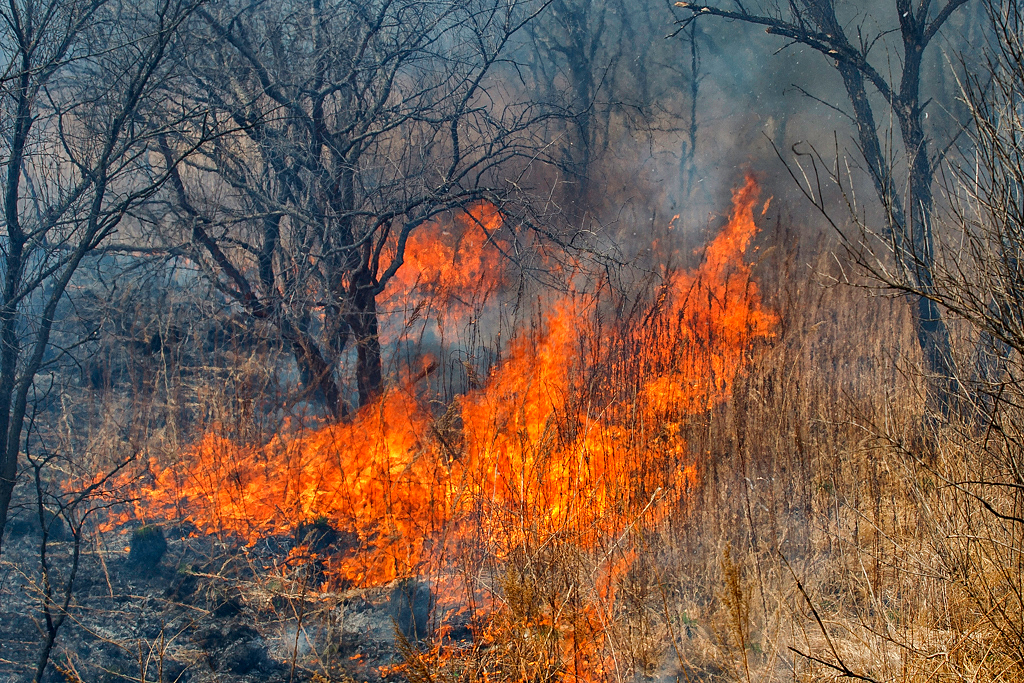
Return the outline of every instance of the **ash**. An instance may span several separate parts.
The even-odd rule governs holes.
[[[167,548],[157,559],[127,550],[131,541],[139,539],[123,531],[97,535],[82,542],[80,562],[65,620],[58,633],[43,680],[47,682],[81,681],[104,683],[135,681],[191,683],[249,681],[380,681],[390,676],[402,657],[400,650],[423,634],[429,608],[430,588],[407,579],[389,586],[364,589],[331,587],[314,561],[294,567],[283,563],[293,539],[271,537],[250,548],[192,534],[188,528],[161,529]],[[47,629],[42,607],[45,588],[40,569],[40,534],[28,524],[14,525],[0,570],[0,683],[32,682]],[[74,547],[70,535],[57,533],[48,538],[47,553],[55,602],[60,606]]]

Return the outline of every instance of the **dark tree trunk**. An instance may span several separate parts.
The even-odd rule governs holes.
[[[922,350],[926,371],[934,377],[950,378],[954,372],[948,332],[939,308],[926,294],[932,290],[932,269],[933,253],[930,219],[933,209],[931,186],[931,172],[924,135],[920,126],[919,113],[909,112],[900,117],[901,133],[911,161],[907,211],[901,205],[894,181],[883,158],[872,109],[870,105],[861,72],[853,67],[841,64],[839,68],[853,108],[858,131],[858,140],[874,186],[886,213],[886,237],[891,241],[899,269],[908,269],[926,295],[914,295],[913,318],[916,335]],[[917,71],[904,77],[919,78]],[[904,237],[909,235],[912,243],[906,244]],[[908,247],[913,251],[909,254],[904,252]]]
[[[372,402],[380,395],[383,384],[381,350],[380,346],[376,303],[372,282],[366,281],[357,286],[353,302],[355,310],[349,316],[349,322],[357,349],[356,373],[359,403],[360,408]]]
[[[7,181],[4,190],[4,215],[8,243],[5,256],[5,277],[0,305],[0,446],[3,450],[0,454],[0,555],[16,478],[24,410],[19,410],[19,403],[16,399],[18,364],[20,345],[18,337],[18,296],[24,268],[24,252],[26,237],[22,230],[19,211],[19,192],[22,163],[32,121],[30,106],[29,83],[31,65],[26,55],[21,65],[22,72],[18,81],[18,106],[12,138]]]
[[[931,297],[935,294],[933,223],[934,202],[932,190],[933,168],[923,127],[923,109],[920,104],[920,83],[923,55],[928,42],[926,23],[922,20],[914,20],[913,13],[900,15],[904,47],[904,62],[898,99],[892,106],[898,120],[909,168],[909,189],[906,210],[912,252],[910,260],[914,268],[912,279],[917,285],[914,322],[926,369],[935,378],[939,380],[939,398],[944,410],[948,408],[954,386],[956,371],[953,360],[950,337],[939,306]]]
[[[321,402],[330,412],[335,420],[343,418],[348,413],[330,363],[325,359],[313,340],[307,335],[292,329],[290,325],[285,324],[282,333],[290,345],[299,369],[301,382],[307,393]]]

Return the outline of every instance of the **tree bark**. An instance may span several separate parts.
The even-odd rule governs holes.
[[[349,326],[352,331],[357,350],[356,374],[359,405],[363,407],[371,403],[380,395],[383,385],[381,352],[376,304],[372,279],[367,275],[359,278],[352,301],[355,310],[348,317]]]

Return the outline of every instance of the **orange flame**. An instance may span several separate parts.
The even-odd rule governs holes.
[[[430,301],[454,326],[462,323],[469,309],[505,284],[506,276],[502,254],[508,250],[508,244],[498,234],[504,220],[497,207],[488,202],[478,202],[466,208],[451,224],[434,221],[421,226],[409,236],[403,256],[403,264],[389,283],[383,295],[382,309],[413,311]]]
[[[616,581],[628,570],[634,556],[626,537],[634,526],[652,524],[683,503],[699,479],[680,428],[680,419],[725,401],[755,342],[771,338],[777,318],[764,308],[744,255],[757,231],[752,214],[759,190],[752,177],[734,194],[729,222],[705,249],[703,263],[693,272],[667,272],[655,302],[641,321],[610,327],[600,321],[598,297],[575,292],[552,304],[539,329],[519,334],[483,388],[462,396],[455,405],[462,428],[442,436],[410,385],[392,388],[350,421],[308,431],[283,431],[264,446],[242,446],[209,432],[171,468],[154,461],[132,512],[137,517],[186,520],[203,534],[234,535],[250,544],[269,535],[291,533],[299,522],[321,519],[346,534],[325,561],[328,575],[357,586],[381,585],[404,576],[431,574],[437,586],[458,587],[455,568],[469,555],[501,562],[566,543],[594,556],[594,585],[570,624],[555,607],[500,616],[487,598],[479,612],[492,614],[479,637],[496,639],[503,632],[543,632],[550,648],[533,654],[571,664],[573,678],[601,679],[613,664],[603,656],[603,608],[614,601]],[[488,273],[498,287],[501,275],[486,247],[501,219],[491,205],[479,205],[472,214],[487,230],[464,230],[459,241],[435,225],[410,241],[407,267],[394,287],[449,294],[478,284]]]

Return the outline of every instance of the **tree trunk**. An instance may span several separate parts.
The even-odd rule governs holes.
[[[856,66],[843,62],[837,64],[853,108],[859,143],[875,189],[886,213],[886,235],[895,253],[897,271],[911,278],[922,294],[913,296],[913,323],[927,373],[940,381],[939,397],[943,407],[948,404],[951,378],[955,375],[948,331],[939,308],[928,296],[933,290],[933,247],[931,218],[934,207],[931,185],[932,171],[917,101],[920,75],[920,51],[912,45],[907,48],[911,56],[904,68],[901,101],[892,107],[898,119],[909,166],[909,191],[905,206],[901,205],[894,180],[882,153],[877,126],[866,90],[863,73]]]
[[[901,118],[901,131],[910,165],[908,209],[912,253],[910,261],[914,270],[912,276],[920,292],[914,308],[914,324],[927,372],[940,382],[939,396],[945,410],[948,405],[956,374],[952,354],[950,337],[939,306],[930,296],[934,293],[934,249],[932,220],[934,203],[931,185],[933,175],[920,116],[915,102],[906,106],[906,116]]]
[[[328,409],[335,421],[345,417],[348,412],[332,370],[331,364],[325,359],[313,341],[307,336],[285,324],[282,333],[290,345],[299,369],[301,382],[307,393],[319,400]]]
[[[356,373],[359,402],[360,408],[372,402],[380,395],[383,383],[381,354],[375,296],[371,282],[358,284],[353,299],[355,310],[349,317],[349,325],[352,330],[357,349]]]
[[[21,225],[19,210],[19,193],[22,165],[32,121],[29,90],[31,65],[26,55],[22,62],[22,72],[18,80],[17,112],[7,167],[8,173],[4,190],[4,214],[7,242],[5,258],[5,275],[0,312],[0,450],[0,555],[16,477],[24,412],[18,413],[18,402],[15,397],[20,350],[18,335],[18,296],[24,269],[24,249],[27,241]]]
[[[0,315],[0,386],[0,457],[0,556],[2,552],[8,514],[16,478],[19,452],[21,419],[11,414],[15,404],[13,400],[16,386],[16,378],[18,351],[18,342],[16,332],[17,318],[15,305],[4,305]],[[9,258],[7,264],[9,281],[12,269],[17,270]],[[7,295],[9,288],[5,286],[5,299]]]

